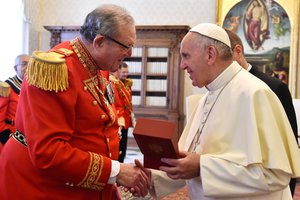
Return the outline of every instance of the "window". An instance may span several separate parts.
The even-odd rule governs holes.
[[[12,1],[1,1],[0,12],[1,25],[0,40],[1,47],[0,50],[0,80],[3,81],[10,77],[14,76],[15,72],[13,67],[15,58],[18,54],[27,53],[27,51],[23,48],[26,47],[27,40],[25,41],[23,37],[27,22],[25,21],[26,17],[24,15],[24,0],[16,0]]]

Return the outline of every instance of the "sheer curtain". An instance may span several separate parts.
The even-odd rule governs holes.
[[[19,54],[28,53],[28,23],[26,17],[24,13],[24,0],[14,0],[12,1],[1,1],[0,6],[0,19],[1,23],[0,40],[1,47],[0,48],[0,80],[3,81],[10,77],[15,75],[14,67],[14,61],[15,57]]]

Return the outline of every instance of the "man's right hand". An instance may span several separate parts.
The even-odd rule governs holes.
[[[148,191],[150,187],[150,181],[148,177],[142,169],[132,164],[128,164],[120,163],[120,171],[118,175],[117,176],[117,184],[120,185],[124,186],[126,188],[132,188],[130,189],[134,196],[139,196],[145,197],[148,193]]]

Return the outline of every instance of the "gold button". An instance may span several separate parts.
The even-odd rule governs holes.
[[[87,86],[84,86],[83,90],[84,88],[84,91],[87,91],[88,87],[87,89]]]
[[[95,99],[93,102],[93,105],[97,105],[97,101]]]
[[[106,139],[107,141],[108,144],[110,140],[109,138]]]
[[[109,155],[110,159],[112,156],[112,154],[110,152]]]
[[[122,153],[122,151],[119,151],[119,155],[123,154]]]
[[[101,115],[101,119],[104,119],[105,117],[105,115]]]

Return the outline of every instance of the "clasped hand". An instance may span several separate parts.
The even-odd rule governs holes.
[[[136,197],[144,197],[147,195],[151,185],[150,180],[146,173],[138,166],[136,166],[132,164],[125,164],[121,163],[120,166],[120,171],[118,175],[117,176],[117,184],[123,186],[128,190]]]
[[[148,194],[148,192],[151,187],[151,173],[150,169],[144,168],[142,164],[137,160],[135,160],[135,166],[127,164],[121,164],[120,172],[117,178],[117,184],[124,186],[125,190],[131,192],[134,196],[139,197],[141,196],[144,197]],[[179,153],[181,158],[179,159],[162,158],[161,161],[169,165],[170,166],[160,166],[160,170],[165,172],[170,178],[175,179],[189,179],[197,177],[200,175],[200,155],[196,153],[192,153],[181,151]]]

